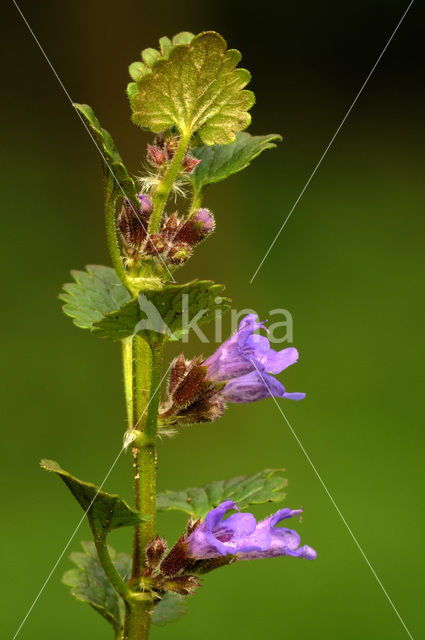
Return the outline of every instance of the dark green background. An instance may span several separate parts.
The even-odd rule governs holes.
[[[211,189],[206,201],[217,217],[217,232],[178,275],[182,281],[197,275],[225,283],[236,308],[255,307],[263,318],[274,307],[288,308],[294,316],[294,341],[301,353],[300,363],[281,377],[289,389],[308,392],[305,402],[280,404],[415,639],[424,634],[423,489],[422,363],[423,205],[423,92],[420,57],[423,17],[416,2],[253,284],[248,282],[408,3],[376,0],[345,3],[303,1],[295,3],[187,2],[76,1],[34,3],[22,0],[21,7],[74,101],[91,103],[104,126],[110,130],[131,170],[139,173],[147,139],[130,121],[125,92],[128,64],[161,35],[215,28],[244,53],[243,65],[251,70],[257,99],[251,133],[282,132],[285,140],[278,150],[267,152],[246,171]],[[119,348],[75,328],[61,312],[57,295],[70,270],[91,263],[108,263],[102,227],[102,185],[96,150],[14,7],[8,3],[1,40],[7,64],[1,108],[3,179],[3,384],[1,576],[4,638],[11,638],[81,516],[78,508],[59,481],[38,469],[39,458],[52,457],[84,479],[100,483],[120,447],[125,423]],[[159,487],[181,488],[268,467],[285,466],[290,482],[287,506],[305,506],[304,522],[297,526],[304,542],[319,550],[315,563],[288,558],[241,564],[213,573],[190,602],[190,615],[172,627],[153,629],[152,638],[297,638],[402,640],[406,633],[272,400],[246,406],[231,406],[221,421],[187,430],[183,436],[159,445]],[[20,633],[21,639],[68,640],[112,637],[108,625],[89,608],[72,600],[59,578],[69,564],[65,556]],[[121,458],[106,486],[131,500],[129,455]],[[160,519],[161,532],[176,537],[185,522],[178,515]],[[124,550],[129,545],[129,531],[111,535],[111,543]],[[69,549],[76,550],[89,533],[84,523]],[[194,338],[185,351],[193,355],[207,349]]]

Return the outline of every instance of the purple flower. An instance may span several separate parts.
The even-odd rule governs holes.
[[[272,374],[278,374],[298,360],[298,351],[294,348],[287,348],[277,352],[271,348],[268,338],[253,333],[258,329],[265,329],[262,322],[258,322],[258,316],[249,313],[240,323],[238,331],[226,341],[208,358],[202,364],[208,367],[207,379],[217,382],[226,381],[226,384],[220,395],[224,401],[235,403],[246,403],[262,399],[271,396],[281,397],[299,401],[305,397],[305,393],[288,393],[280,382],[275,379]]]
[[[141,207],[141,211],[146,214],[150,215],[151,212],[153,207],[152,202],[148,196],[144,194],[138,194],[137,197],[139,200]]]
[[[293,516],[298,516],[302,513],[302,509],[292,510],[288,508],[282,509],[259,523],[251,513],[236,513],[223,520],[226,513],[230,510],[237,509],[236,503],[229,501],[225,501],[206,515],[205,519],[189,536],[186,541],[189,556],[196,559],[204,559],[215,558],[228,555],[236,555],[238,560],[243,560],[265,558],[289,555],[309,559],[315,559],[317,554],[311,547],[307,546],[300,547],[300,536],[294,531],[289,529],[275,527],[279,522]]]

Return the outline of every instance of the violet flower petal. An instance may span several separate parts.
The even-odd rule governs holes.
[[[280,397],[285,397],[285,389],[281,383],[272,376],[268,374],[254,370],[252,372],[229,381],[220,393],[224,401],[232,403],[247,403],[257,401],[271,396]]]
[[[217,382],[228,380],[247,373],[251,371],[255,368],[251,360],[245,356],[244,351],[245,343],[255,330],[262,327],[262,323],[258,323],[258,317],[254,314],[249,314],[240,322],[238,331],[221,345],[210,357],[205,360],[203,364],[208,367],[208,378]]]

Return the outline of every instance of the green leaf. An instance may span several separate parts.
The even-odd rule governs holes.
[[[77,327],[92,329],[95,322],[99,321],[108,313],[120,307],[132,298],[119,279],[114,269],[109,267],[97,265],[88,265],[85,271],[71,271],[75,282],[63,285],[64,292],[58,297],[64,302],[63,311],[72,318]]]
[[[184,615],[188,613],[186,602],[186,598],[180,595],[170,592],[168,592],[154,609],[151,620],[154,625],[163,626],[168,623],[175,622],[181,618]]]
[[[246,128],[250,122],[248,111],[253,105],[255,98],[252,92],[243,90],[250,80],[250,73],[243,69],[235,69],[241,57],[237,50],[227,50],[226,41],[218,34],[211,31],[202,33],[191,39],[191,35],[180,34],[174,38],[168,59],[163,56],[154,63],[150,73],[137,77],[137,93],[132,83],[128,91],[133,112],[132,118],[135,123],[156,133],[176,126],[182,134],[189,136],[197,132],[204,144],[226,144],[235,140],[235,133]]]
[[[183,285],[167,285],[163,289],[154,291],[144,291],[137,297],[124,304],[121,308],[105,315],[104,319],[94,322],[94,328],[101,337],[105,337],[115,340],[120,340],[135,334],[140,335],[151,341],[157,341],[163,338],[178,340],[188,329],[186,324],[197,317],[197,325],[199,326],[214,319],[216,311],[223,312],[230,307],[230,299],[222,297],[224,286],[215,284],[211,281],[201,281],[197,280]]]
[[[64,574],[62,582],[71,589],[71,593],[77,600],[87,603],[107,620],[114,627],[117,637],[123,629],[125,612],[124,602],[111,585],[100,563],[96,552],[96,548],[93,542],[82,542],[83,553],[79,552],[71,553],[70,558],[75,566]],[[169,591],[156,606],[152,615],[152,623],[161,626],[176,621],[188,612],[186,604],[186,598]],[[109,555],[116,569],[123,581],[127,581],[131,574],[132,559],[128,554],[116,552],[113,548],[108,546]]]
[[[223,481],[216,481],[200,488],[191,488],[181,491],[167,491],[157,496],[157,507],[158,511],[178,510],[186,513],[195,518],[203,519],[208,512],[226,500],[234,500],[240,509],[245,509],[248,505],[282,501],[286,495],[284,489],[287,485],[287,480],[281,475],[284,469],[267,469],[250,476],[241,476]]]
[[[50,460],[41,460],[41,467],[46,470],[57,474],[63,481],[86,513],[93,531],[96,535],[105,536],[111,530],[127,526],[134,526],[145,520],[142,516],[117,495],[107,493],[98,489],[94,484],[88,483],[80,480],[61,468],[57,462]]]
[[[78,552],[72,553],[70,559],[77,566],[67,571],[62,578],[62,582],[71,588],[71,593],[76,599],[87,603],[105,618],[114,628],[117,634],[121,631],[124,623],[124,602],[112,586],[101,565],[96,552],[96,548],[93,542],[82,542],[84,553]],[[115,567],[123,580],[127,581],[131,574],[131,567],[132,561],[130,556],[124,553],[118,553],[108,546],[108,552]]]
[[[243,132],[236,134],[236,140],[230,144],[226,145],[202,146],[193,148],[190,153],[202,161],[190,175],[191,180],[195,191],[199,191],[204,188],[209,184],[219,182],[249,166],[250,162],[265,150],[277,147],[275,142],[282,140],[281,135],[273,134],[258,136],[252,136],[248,133]]]
[[[89,105],[75,103],[74,106],[82,116],[86,124],[90,130],[95,140],[101,155],[102,164],[105,176],[110,180],[116,196],[125,196],[138,206],[137,193],[136,187],[133,179],[126,168],[109,132],[102,128],[92,109]]]

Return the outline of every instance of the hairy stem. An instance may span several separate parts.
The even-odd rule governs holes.
[[[100,535],[93,530],[93,535],[96,548],[100,563],[113,587],[122,598],[125,599],[129,597],[131,592],[129,587],[126,585],[117,571],[110,557],[106,542],[106,535]]]
[[[132,602],[130,605],[126,604],[125,623],[124,625],[123,640],[148,640],[150,629],[150,620],[149,607],[152,603],[149,601],[142,601],[140,602]]]
[[[127,338],[122,341],[122,357],[124,381],[125,398],[127,414],[128,430],[132,428],[133,416],[133,338]]]
[[[113,266],[116,271],[118,276],[123,284],[128,289],[129,287],[128,276],[121,257],[117,235],[115,216],[115,207],[116,199],[113,195],[114,187],[114,182],[112,176],[105,178],[105,191],[104,198],[105,206],[105,224],[107,243],[109,252]]]
[[[149,223],[148,230],[148,234],[154,234],[158,232],[160,228],[164,208],[175,181],[181,169],[183,159],[188,147],[191,135],[188,133],[182,133],[179,142],[177,149],[169,166],[157,188],[153,200],[153,208]]]
[[[132,407],[133,411],[132,426],[136,436],[144,431],[151,401],[152,385],[152,357],[150,347],[146,341],[137,336],[133,340],[132,378],[133,390],[133,400]],[[134,492],[135,496],[135,508],[146,516],[143,492],[143,478],[147,469],[143,469],[141,458],[141,449],[135,441],[132,447]],[[144,526],[141,524],[135,527],[133,558],[132,577],[137,579],[140,575],[144,560],[144,547],[142,536]]]
[[[135,437],[132,446],[133,476],[134,481],[135,507],[142,514],[150,518],[146,521],[135,527],[132,572],[132,584],[137,587],[126,599],[126,613],[123,640],[146,640],[149,634],[150,624],[150,610],[152,606],[152,597],[149,591],[141,591],[137,585],[143,570],[147,546],[156,535],[156,449],[155,445],[157,426],[158,405],[160,396],[159,389],[161,378],[161,354],[162,350],[160,346],[151,347],[144,339],[137,337],[124,340],[122,345],[124,380],[129,427]]]
[[[202,188],[193,190],[191,205],[190,206],[188,215],[188,219],[190,219],[197,210],[201,207],[203,197],[205,189],[205,187]]]

